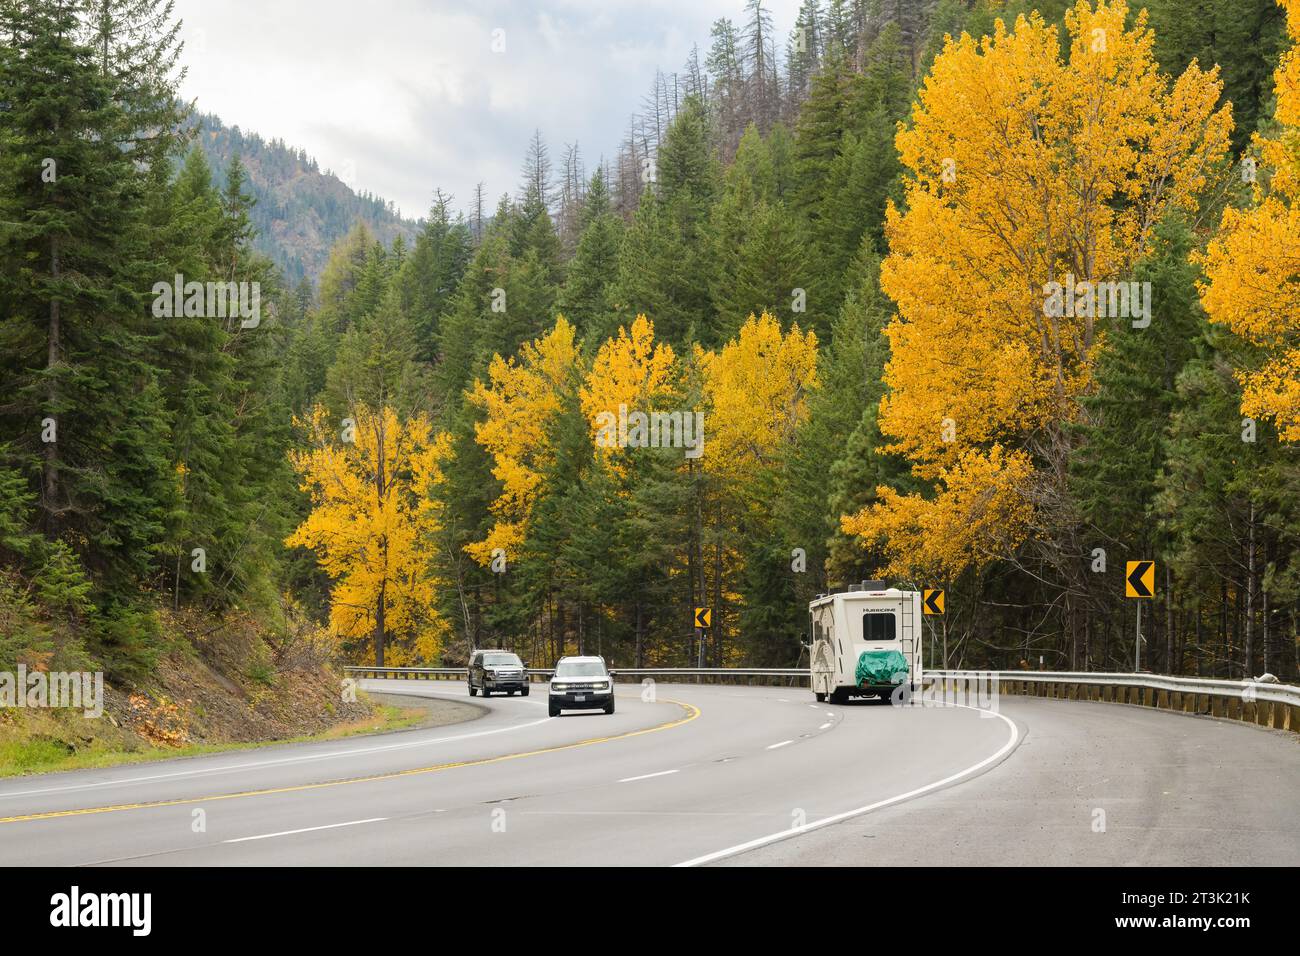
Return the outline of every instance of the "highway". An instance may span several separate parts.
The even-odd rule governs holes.
[[[964,708],[896,708],[869,701],[826,706],[802,688],[660,684],[650,702],[636,685],[620,685],[617,714],[576,713],[548,719],[544,684],[529,696],[474,699],[483,716],[461,724],[323,743],[297,744],[107,769],[8,779],[0,782],[0,857],[9,865],[259,866],[264,865],[688,865],[1295,864],[1300,861],[1300,737],[1246,725],[1122,705],[1002,696],[997,715]],[[364,689],[470,701],[462,683],[367,680]]]

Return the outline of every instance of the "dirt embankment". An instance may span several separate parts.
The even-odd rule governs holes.
[[[0,775],[98,766],[200,753],[233,746],[316,737],[335,737],[431,724],[453,723],[479,716],[479,709],[445,702],[435,707],[411,698],[372,699],[362,692],[352,692],[339,671],[323,662],[329,650],[306,641],[272,640],[250,620],[230,619],[216,629],[197,627],[198,621],[166,618],[170,641],[151,674],[131,687],[105,681],[102,717],[88,719],[79,711],[42,708],[0,708]]]

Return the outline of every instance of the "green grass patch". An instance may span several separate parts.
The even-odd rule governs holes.
[[[22,731],[18,727],[0,725],[0,777],[69,770],[100,768],[233,751],[247,750],[282,744],[335,740],[354,736],[410,729],[423,723],[429,714],[424,708],[377,705],[371,716],[334,727],[324,732],[266,741],[216,744],[191,744],[176,748],[162,748],[149,745],[133,735],[123,732],[116,738],[99,738],[82,745],[66,742],[51,734],[58,725],[47,717],[37,732],[19,736]]]

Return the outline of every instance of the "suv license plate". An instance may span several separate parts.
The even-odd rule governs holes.
[[[575,695],[575,702],[585,702],[587,696],[583,695]]]

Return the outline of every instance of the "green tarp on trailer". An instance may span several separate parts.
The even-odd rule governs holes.
[[[886,684],[892,685],[905,682],[908,674],[908,664],[901,652],[894,650],[863,651],[856,666],[855,679],[858,685],[867,684],[871,685]]]

